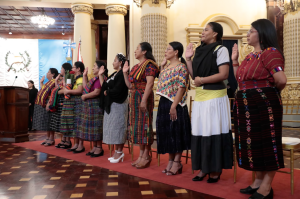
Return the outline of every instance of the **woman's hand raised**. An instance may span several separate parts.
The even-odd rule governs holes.
[[[232,56],[231,57],[233,62],[238,62],[239,52],[237,43],[236,45],[235,43],[232,49]]]
[[[190,43],[187,47],[185,54],[186,59],[189,60],[187,59],[191,59],[191,56],[192,58],[194,54],[193,43]]]
[[[123,73],[127,73],[129,70],[129,68],[128,61],[126,61],[123,67]]]

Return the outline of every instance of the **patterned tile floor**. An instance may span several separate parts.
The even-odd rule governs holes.
[[[208,195],[152,181],[102,168],[93,166],[67,159],[53,156],[28,149],[15,146],[9,143],[0,143],[0,199],[56,199],[79,198],[88,199],[109,198],[132,199],[148,198],[159,199],[171,198],[178,199],[220,199],[217,197]],[[30,134],[30,141],[45,139],[45,133],[36,132]]]

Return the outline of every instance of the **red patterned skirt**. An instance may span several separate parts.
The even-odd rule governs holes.
[[[152,125],[153,117],[154,99],[154,95],[152,91],[147,100],[147,112],[145,113],[141,112],[139,107],[145,90],[146,83],[135,83],[130,91],[129,98],[129,108],[130,106],[129,115],[129,123],[128,132],[129,140],[135,144],[152,144],[153,142],[153,129]]]
[[[284,164],[282,148],[282,123],[283,111],[280,94],[276,88],[272,87],[265,87],[261,88],[256,88],[237,91],[234,109],[235,144],[237,151],[237,159],[239,167],[253,171],[274,171],[284,167]]]

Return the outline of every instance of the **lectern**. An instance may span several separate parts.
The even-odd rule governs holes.
[[[0,142],[18,142],[29,141],[28,132],[28,125],[29,103],[29,90],[25,88],[19,87],[7,86],[3,86],[5,87],[0,87]]]

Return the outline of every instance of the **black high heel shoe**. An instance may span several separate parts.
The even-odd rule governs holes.
[[[74,154],[79,153],[81,153],[85,151],[85,150],[84,146],[80,151],[74,150],[73,152]]]
[[[252,188],[251,186],[246,187],[248,188],[240,189],[240,193],[246,194],[250,194],[250,195],[255,193],[259,188],[260,187],[256,188]]]
[[[102,148],[102,151],[98,154],[93,153],[91,156],[92,157],[99,157],[104,155],[104,150]],[[101,147],[96,147],[99,148]]]
[[[175,161],[173,162],[179,163],[181,167],[174,173],[170,171],[167,172],[166,175],[173,175],[182,174],[183,164],[182,166],[181,161]]]
[[[207,172],[205,175],[201,177],[197,176],[196,176],[191,180],[196,181],[202,181],[208,174]]]
[[[222,173],[217,177],[219,178],[211,178],[209,174],[209,180],[208,178],[207,183],[215,183],[219,181],[220,179],[220,177]]]
[[[272,187],[268,195],[266,196],[263,195],[257,192],[255,192],[251,197],[250,195],[249,199],[273,199],[273,193],[274,195],[273,190]]]

